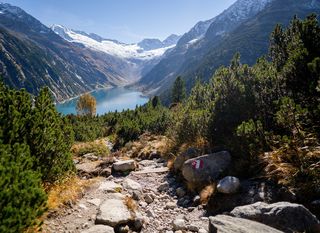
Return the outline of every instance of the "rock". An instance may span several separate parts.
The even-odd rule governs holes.
[[[103,225],[95,225],[86,230],[80,232],[83,233],[114,233],[114,229],[112,227]]]
[[[143,160],[139,162],[139,166],[140,165],[144,167],[152,167],[153,165],[154,169],[156,167],[156,163],[152,160]]]
[[[193,200],[193,205],[196,206],[200,204],[200,201],[201,199],[199,195],[198,195],[194,197]]]
[[[133,180],[128,178],[127,178],[125,179],[124,179],[123,183],[123,187],[128,190],[137,191],[142,192],[142,186],[140,184]]]
[[[186,223],[184,219],[175,219],[172,224],[173,225],[173,229],[176,231],[181,230],[185,230],[186,228]]]
[[[107,199],[100,205],[96,219],[95,223],[97,224],[101,224],[108,225],[114,227],[117,225],[121,224],[125,224],[127,223],[133,219],[130,212],[125,204],[123,199]]]
[[[151,218],[155,218],[156,216],[156,215],[153,210],[149,209],[149,211],[148,209],[146,213],[147,215],[147,216]]]
[[[183,164],[182,171],[183,176],[188,182],[197,186],[202,186],[206,184],[211,180],[215,180],[227,169],[230,164],[231,160],[231,155],[226,151],[222,151],[217,153],[209,154],[201,156],[188,160]]]
[[[133,199],[137,201],[141,200],[140,199],[140,195],[142,194],[138,191],[133,191],[132,196]]]
[[[236,193],[237,191],[240,187],[240,180],[238,178],[230,176],[227,176],[219,181],[217,186],[217,190],[221,193],[229,194]]]
[[[259,222],[273,227],[286,232],[301,232],[306,231],[319,223],[316,217],[307,209],[303,205],[286,202],[281,202],[270,204],[265,203],[261,202],[258,202],[253,204],[244,206],[240,206],[231,211],[230,215],[247,219]]]
[[[87,163],[76,164],[76,168],[79,175],[83,176],[84,175],[90,175],[94,172],[95,172],[97,165],[96,163],[90,162],[85,162]]]
[[[116,232],[121,233],[127,233],[131,230],[130,229],[128,225],[124,225],[126,226],[121,226],[117,227],[117,228]]]
[[[83,158],[87,159],[91,161],[97,161],[98,159],[98,157],[94,154],[96,153],[90,153],[83,155]]]
[[[161,183],[158,188],[159,193],[160,192],[164,192],[168,190],[169,188],[169,184],[166,182],[162,183]]]
[[[239,218],[223,215],[217,215],[217,216],[209,218],[209,233],[259,233],[281,233],[281,231],[277,230],[276,229],[260,223],[253,221],[245,219]]]
[[[174,170],[177,171],[181,171],[183,165],[185,161],[186,161],[193,158],[197,157],[199,155],[197,150],[194,148],[189,148],[184,152],[182,153],[178,156],[177,157],[174,162]]]
[[[144,197],[145,202],[149,204],[150,204],[154,201],[153,197],[149,194],[145,194]]]
[[[93,205],[98,206],[100,205],[101,201],[102,200],[96,198],[94,199],[88,200],[87,202]]]
[[[190,224],[192,225],[187,226],[187,229],[190,231],[194,232],[198,232],[199,231],[199,227],[195,225],[194,225]]]
[[[210,215],[214,215],[219,214],[225,212],[229,212],[235,208],[235,207],[240,206],[251,204],[260,201],[271,203],[283,201],[282,196],[283,195],[279,195],[279,186],[278,186],[272,182],[258,179],[256,180],[241,180],[241,186],[237,193],[231,194],[226,195],[221,193],[216,193],[214,197],[209,200],[207,207]]]
[[[182,188],[180,187],[176,189],[176,193],[179,198],[180,196],[180,198],[185,196],[186,195],[186,191]]]
[[[208,233],[208,231],[202,228],[200,229],[199,229],[198,233]]]
[[[134,160],[124,160],[122,161],[118,161],[114,163],[112,167],[114,171],[121,172],[126,172],[135,170],[136,167],[135,162]]]
[[[111,174],[112,173],[111,168],[103,168],[99,167],[95,169],[92,173],[94,176],[98,176],[109,177]]]
[[[166,204],[165,208],[168,209],[175,209],[176,207],[176,203],[174,202],[170,202],[166,203]]]
[[[104,192],[111,193],[121,192],[122,190],[122,186],[112,181],[106,181],[102,183],[101,183],[99,187],[99,190],[103,190]]]

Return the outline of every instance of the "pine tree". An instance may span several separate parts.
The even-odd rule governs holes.
[[[186,88],[184,80],[183,80],[180,75],[175,81],[173,85],[172,92],[172,103],[180,103],[184,101],[186,97]]]
[[[73,142],[73,133],[67,122],[62,120],[53,103],[49,88],[43,88],[35,99],[35,105],[33,111],[31,122],[32,122],[32,126],[29,141],[29,143],[32,155],[36,157],[36,161],[35,166],[40,169],[43,181],[53,182],[66,172],[73,168],[70,151],[71,146]]]

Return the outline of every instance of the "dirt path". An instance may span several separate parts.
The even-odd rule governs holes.
[[[44,232],[52,233],[59,232],[69,233],[86,232],[90,232],[90,228],[95,225],[101,203],[110,198],[110,193],[119,192],[124,195],[129,196],[136,200],[137,206],[136,211],[143,226],[140,232],[145,233],[151,233],[162,232],[166,233],[175,232],[197,232],[204,233],[208,231],[208,218],[204,216],[205,212],[201,205],[197,206],[194,205],[194,197],[187,194],[182,184],[178,182],[174,176],[168,172],[163,163],[155,160],[144,160],[139,163],[140,171],[132,172],[126,176],[119,176],[115,177],[101,178],[101,181],[92,186],[84,195],[77,204],[65,210],[60,214],[56,216],[52,216],[45,221],[44,226]],[[133,232],[135,231],[126,227],[119,228],[115,227],[115,232]]]

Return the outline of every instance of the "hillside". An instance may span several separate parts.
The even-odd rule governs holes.
[[[156,89],[155,94],[161,94],[167,102],[168,92],[176,77],[180,75],[186,80],[188,90],[190,90],[196,78],[200,78],[201,80],[208,81],[219,66],[228,64],[235,53],[240,51],[241,59],[244,63],[252,64],[261,56],[267,54],[270,35],[276,24],[287,25],[294,14],[302,18],[313,12],[319,12],[319,3],[315,1],[309,0],[296,1],[292,0],[275,0],[273,1],[264,1],[257,5],[251,1],[238,1],[232,6],[213,20],[205,35],[199,40],[189,42],[189,46],[185,45],[188,48],[183,50],[178,46],[164,58],[147,74],[140,80],[139,84],[146,92]],[[242,11],[242,3],[245,7],[246,11]],[[255,7],[250,8],[250,4]],[[236,15],[234,12],[240,12]]]

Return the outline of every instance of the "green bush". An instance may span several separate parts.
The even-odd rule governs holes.
[[[29,146],[22,144],[16,144],[12,146],[8,145],[0,145],[0,221],[0,232],[7,233],[12,233],[23,232],[28,227],[39,224],[36,219],[41,216],[45,210],[46,195],[41,186],[41,175],[33,170],[32,156],[30,155]]]

